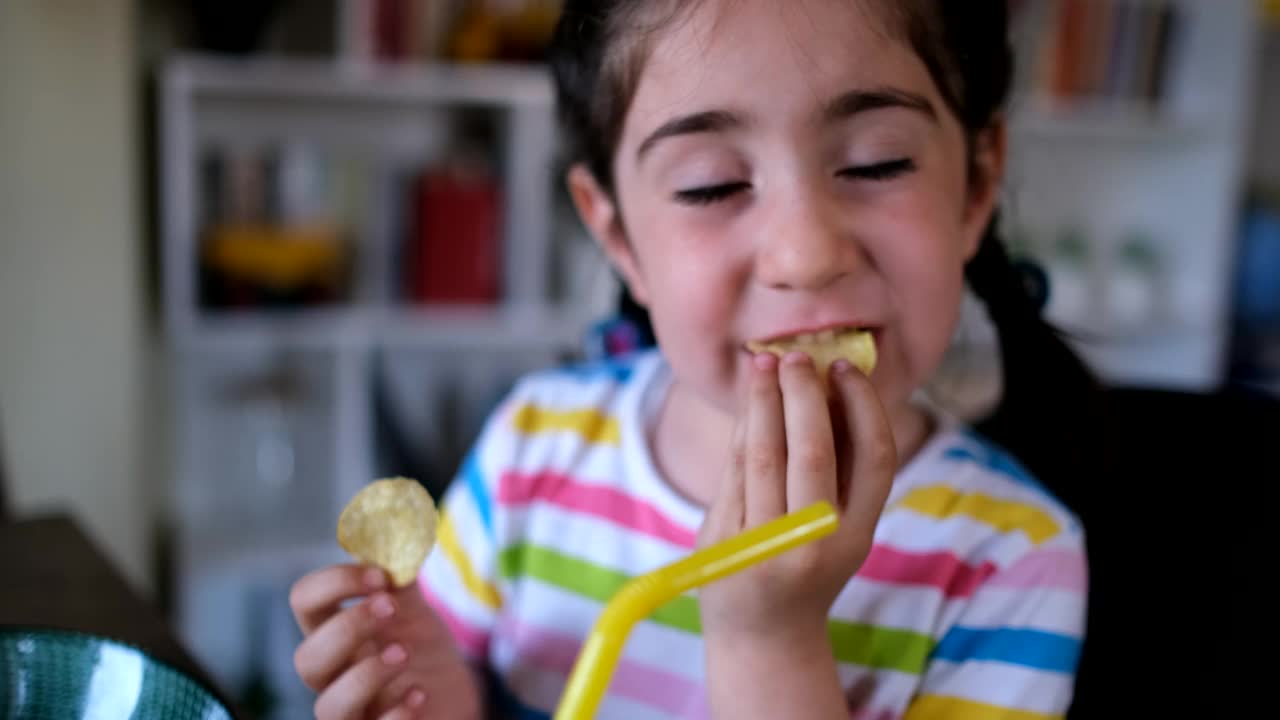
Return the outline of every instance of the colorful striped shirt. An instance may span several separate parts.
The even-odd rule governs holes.
[[[669,370],[659,354],[651,351],[600,365],[531,376],[522,381],[491,417],[446,497],[438,547],[424,566],[420,586],[467,656],[492,672],[505,717],[546,718],[554,711],[578,651],[605,603],[628,579],[683,557],[692,549],[704,512],[672,489],[657,472],[646,437],[646,426],[669,383]],[[1010,457],[971,432],[956,427],[940,430],[898,474],[867,561],[838,596],[829,615],[829,637],[852,717],[871,719],[1035,720],[1063,716],[1070,700],[1083,631],[1087,578],[1081,525]],[[709,716],[696,592],[661,607],[631,632],[599,713],[602,718],[701,718]]]

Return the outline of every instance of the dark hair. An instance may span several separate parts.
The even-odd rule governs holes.
[[[1064,441],[1092,428],[1089,415],[1097,386],[1090,373],[1040,315],[1040,307],[1028,291],[1023,275],[1011,262],[997,234],[997,221],[993,216],[975,256],[965,268],[967,282],[985,304],[998,331],[1003,362],[1004,393],[997,408],[978,428],[1006,447],[1062,496],[1070,494],[1069,482],[1086,463],[1077,461],[1084,453],[1064,453]],[[655,0],[567,0],[549,55],[555,80],[560,117],[568,136],[570,161],[584,163],[606,190],[614,188],[612,160],[645,54],[644,44],[651,30],[659,28],[693,3],[666,2],[667,15],[653,16],[663,6]],[[1013,75],[1013,55],[1008,35],[1008,0],[883,0],[868,4],[884,17],[889,29],[909,44],[923,61],[948,106],[965,128],[972,162],[975,139],[997,119],[1007,99]],[[644,329],[650,327],[644,311],[624,297],[624,306]]]

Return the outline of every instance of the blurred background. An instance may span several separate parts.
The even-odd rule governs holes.
[[[559,177],[552,91],[540,57],[559,10],[557,0],[0,0],[0,454],[8,466],[9,497],[19,514],[69,507],[130,579],[169,611],[182,637],[228,692],[261,718],[308,717],[312,700],[293,676],[291,656],[298,638],[284,601],[289,584],[307,569],[343,558],[332,537],[338,509],[364,482],[387,473],[416,476],[438,495],[496,399],[527,370],[592,356],[625,339],[606,323],[616,312],[618,285],[574,218]],[[1002,220],[1014,253],[1039,263],[1051,281],[1047,312],[1109,385],[1209,393],[1236,386],[1280,396],[1280,2],[1265,0],[1012,0],[1020,68],[1011,118],[1012,161]],[[982,311],[968,309],[934,396],[963,415],[981,414],[998,392],[998,361]]]

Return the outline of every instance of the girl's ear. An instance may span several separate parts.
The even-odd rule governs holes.
[[[632,296],[640,305],[647,306],[649,295],[638,260],[626,235],[622,219],[614,199],[599,183],[593,174],[584,164],[578,163],[570,168],[567,177],[569,191],[581,219],[627,285]]]
[[[990,125],[975,135],[970,166],[969,191],[965,208],[964,227],[964,257],[966,261],[975,255],[984,233],[990,221],[999,198],[1004,176],[1007,150],[1006,123],[1003,116],[997,116]]]

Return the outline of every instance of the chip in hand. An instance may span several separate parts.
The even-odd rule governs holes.
[[[407,478],[380,479],[368,485],[355,495],[340,514],[337,533],[339,544],[349,553],[362,562],[380,567],[388,573],[396,587],[403,587],[413,582],[435,542],[438,517],[434,501],[420,483]]]

